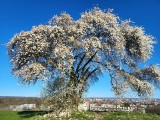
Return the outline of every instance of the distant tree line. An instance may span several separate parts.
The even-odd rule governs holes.
[[[0,98],[0,110],[9,110],[10,105],[15,105],[30,104],[36,104],[37,107],[40,106],[41,102],[41,99],[37,97],[2,97],[4,98]]]

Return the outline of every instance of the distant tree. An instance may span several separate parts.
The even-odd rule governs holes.
[[[145,111],[147,112],[145,113],[150,113],[154,114],[152,113],[156,114],[160,114],[160,105],[152,105],[154,106],[150,106],[146,107]]]
[[[123,103],[123,106],[126,107],[130,107],[130,104],[126,102],[127,103]]]
[[[112,87],[116,95],[121,95],[130,89],[137,92],[139,96],[144,96],[146,97],[152,95],[154,86],[159,88],[160,74],[159,65],[153,65],[146,67],[145,66],[144,62],[149,59],[153,51],[153,44],[155,44],[154,37],[145,34],[143,28],[134,25],[128,20],[123,21],[116,15],[111,12],[113,10],[103,11],[98,8],[94,8],[94,9],[83,13],[78,21],[73,20],[69,14],[63,13],[59,16],[55,16],[50,20],[48,25],[42,25],[34,26],[31,31],[21,32],[15,35],[7,45],[8,53],[12,66],[12,73],[19,78],[21,83],[36,83],[37,80],[49,80],[52,84],[48,90],[48,95],[52,96],[61,94],[75,102],[77,106],[79,100],[91,84],[98,80],[98,77],[106,73],[106,71],[110,74]]]

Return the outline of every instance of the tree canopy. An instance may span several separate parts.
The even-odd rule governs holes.
[[[21,83],[34,83],[38,80],[54,80],[52,89],[53,93],[59,93],[58,91],[64,88],[74,88],[75,91],[71,94],[77,94],[81,98],[84,91],[87,90],[91,83],[93,83],[98,80],[99,75],[104,75],[107,71],[110,75],[111,79],[111,85],[116,95],[121,95],[130,89],[137,92],[138,96],[149,96],[153,94],[154,87],[159,87],[160,77],[159,65],[152,65],[145,67],[145,62],[151,57],[153,50],[153,45],[155,44],[155,40],[153,36],[147,35],[142,27],[135,26],[130,20],[121,20],[117,15],[113,13],[111,9],[104,11],[98,8],[94,8],[81,14],[81,16],[78,20],[74,20],[69,14],[63,13],[59,16],[54,16],[47,25],[41,25],[35,26],[29,31],[23,31],[15,35],[7,45],[8,53],[12,66],[12,73],[19,78]]]

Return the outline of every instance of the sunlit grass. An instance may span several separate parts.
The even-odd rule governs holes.
[[[72,113],[70,117],[67,118],[63,118],[63,120],[95,120],[160,120],[160,115],[154,114],[149,114],[134,112],[97,112],[84,111],[80,112],[76,112]],[[48,118],[45,118],[42,116],[48,112],[40,111],[30,111],[26,112],[8,111],[0,111],[0,120],[45,120]],[[51,120],[57,120],[56,118],[52,118]]]

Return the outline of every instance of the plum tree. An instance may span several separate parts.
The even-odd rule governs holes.
[[[107,71],[111,78],[111,85],[116,95],[121,95],[130,89],[137,92],[139,96],[149,96],[153,94],[154,87],[159,87],[160,75],[159,65],[152,65],[145,67],[145,62],[151,57],[153,50],[153,46],[155,43],[154,37],[150,35],[145,34],[144,29],[141,27],[136,26],[128,20],[121,21],[118,16],[114,14],[111,9],[104,11],[98,8],[94,8],[94,9],[84,12],[78,20],[74,20],[69,14],[63,13],[59,16],[54,16],[47,25],[41,25],[35,26],[29,31],[23,31],[15,35],[7,45],[8,53],[12,66],[12,73],[19,78],[21,83],[36,83],[37,80],[47,80],[53,82],[50,82],[47,95],[53,96],[62,94],[69,97],[74,104],[78,104],[79,100],[84,92],[84,91],[88,89],[91,84],[98,80],[99,75],[104,75]]]

